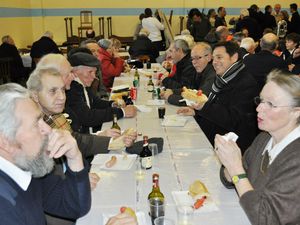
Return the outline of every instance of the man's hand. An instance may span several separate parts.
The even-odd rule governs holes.
[[[137,113],[137,108],[135,106],[131,105],[128,105],[122,109],[125,111],[125,117],[129,118],[131,117],[135,117]]]
[[[66,156],[67,161],[69,168],[73,171],[79,171],[83,169],[84,167],[82,157],[82,155],[78,148],[76,140],[74,139],[69,131],[65,130],[59,130],[53,129],[49,136],[49,141],[48,145],[49,157],[52,158],[58,158],[64,155]]]
[[[173,94],[173,91],[171,89],[167,89],[164,91],[162,91],[160,95],[161,97],[162,98],[166,100],[168,100],[169,96]]]
[[[293,56],[293,58],[296,58],[300,56],[300,47],[299,47],[294,51]]]
[[[186,116],[194,116],[195,114],[195,110],[189,107],[182,107],[177,110],[177,114],[180,114]]]
[[[123,99],[117,98],[112,104],[113,107],[125,107],[126,105],[125,101]]]
[[[94,190],[96,188],[97,184],[100,180],[100,177],[95,173],[89,173],[89,178],[90,182],[91,190]]]
[[[135,218],[132,216],[126,213],[121,213],[115,216],[110,218],[106,224],[107,225],[138,225],[138,224]]]
[[[127,135],[124,135],[123,141],[126,147],[128,147],[132,146],[137,137],[137,132],[134,132]]]
[[[96,133],[97,136],[104,136],[109,137],[116,138],[120,136],[121,136],[121,131],[117,129],[114,128],[110,129],[112,128],[108,129],[107,129]]]
[[[196,110],[201,110],[203,107],[205,103],[194,103],[196,104],[192,104],[191,107],[192,108]]]

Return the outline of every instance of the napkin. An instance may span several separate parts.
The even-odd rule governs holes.
[[[188,120],[184,117],[176,114],[174,115],[168,115],[164,117],[164,119],[161,124],[163,126],[180,127],[185,126],[185,125],[187,121]]]
[[[230,132],[222,136],[226,141],[232,140],[232,141],[236,142],[238,138],[238,135],[233,132]]]
[[[160,100],[157,99],[153,100],[149,100],[147,101],[147,105],[160,106],[165,105],[165,100]]]
[[[146,112],[147,113],[152,111],[152,108],[148,107],[144,105],[135,105],[136,108],[141,112]]]
[[[125,157],[121,154],[96,154],[94,158],[92,162],[91,161],[92,166],[91,171],[98,173],[101,169],[110,170],[129,170],[135,162],[137,155],[133,154],[132,155],[128,155]],[[116,156],[117,160],[115,165],[111,167],[107,168],[104,164],[110,160],[112,156]]]

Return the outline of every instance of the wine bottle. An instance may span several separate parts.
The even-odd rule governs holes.
[[[154,88],[154,84],[152,80],[152,76],[150,76],[149,79],[147,86],[148,93],[149,92],[153,92]]]
[[[164,194],[160,191],[159,182],[159,174],[155,173],[152,176],[153,185],[152,190],[149,194],[148,196],[148,200],[158,199],[159,200],[162,202],[164,202]]]
[[[150,207],[150,213],[152,224],[154,224],[154,220],[158,217],[163,216],[165,215],[164,206],[164,196],[159,187],[159,174],[155,173],[152,176],[153,183],[153,187],[151,192],[149,193],[148,198],[149,203]]]
[[[152,153],[149,148],[148,145],[148,136],[143,136],[143,138],[144,142],[142,151],[140,152],[141,166],[146,169],[148,169],[152,168]]]
[[[117,115],[115,114],[113,114],[113,123],[111,127],[111,129],[117,129],[121,131],[121,129],[117,122]]]

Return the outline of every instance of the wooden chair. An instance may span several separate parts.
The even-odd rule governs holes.
[[[96,36],[95,38],[97,41],[101,39],[105,38],[104,29],[104,17],[100,17],[98,18],[99,22],[99,36]]]
[[[172,22],[173,10],[170,11],[169,20],[169,24],[172,25]]]
[[[126,46],[130,46],[133,42],[133,36],[124,37],[118,36],[112,34],[112,17],[107,17],[108,29],[108,38],[115,38],[119,40],[121,43],[123,48],[124,47],[126,50]]]
[[[12,60],[12,58],[7,57],[5,58],[0,58],[0,83],[2,84],[6,83],[10,81],[11,74],[10,73],[10,64]]]
[[[93,29],[93,20],[92,11],[80,11],[80,26],[78,28],[78,37],[81,38],[82,38],[82,31],[84,30],[88,30]]]

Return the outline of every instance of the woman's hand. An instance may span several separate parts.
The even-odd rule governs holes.
[[[230,176],[231,177],[235,175],[245,173],[245,171],[242,165],[242,158],[241,151],[237,144],[234,141],[230,140],[229,141],[225,140],[222,136],[217,134],[215,137],[215,152],[222,164],[224,165],[228,172]]]

